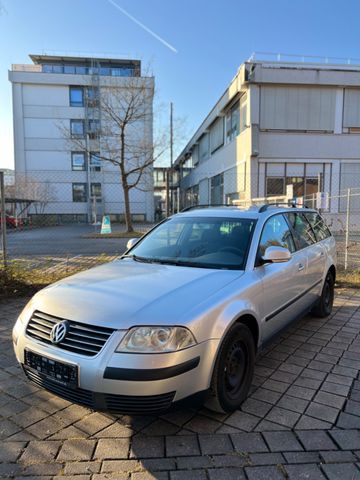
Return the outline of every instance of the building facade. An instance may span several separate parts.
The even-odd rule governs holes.
[[[111,139],[106,137],[103,126],[104,118],[102,100],[105,90],[108,99],[113,96],[119,99],[123,93],[135,88],[144,93],[144,109],[148,114],[137,120],[136,127],[130,135],[135,135],[139,142],[152,148],[152,103],[154,84],[154,78],[141,76],[141,61],[108,58],[65,57],[42,55],[29,55],[34,64],[13,65],[9,75],[13,92],[14,145],[16,181],[21,186],[27,185],[27,197],[31,194],[40,199],[41,208],[31,207],[30,215],[40,215],[54,222],[91,222],[100,218],[104,214],[110,215],[112,219],[122,221],[124,217],[124,198],[119,167],[100,158],[107,155],[105,149],[121,147],[109,147]],[[134,221],[153,221],[154,214],[152,166],[147,166],[137,186],[130,191],[131,210]]]
[[[182,205],[217,203],[245,203],[252,200],[287,195],[312,204],[318,192],[326,192],[330,199],[326,208],[329,214],[345,211],[346,191],[352,190],[352,210],[360,211],[360,198],[355,192],[360,193],[360,66],[260,61],[248,61],[242,65],[227,89],[200,126],[176,161],[176,167],[181,174]]]

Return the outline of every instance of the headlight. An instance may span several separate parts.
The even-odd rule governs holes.
[[[118,346],[116,350],[117,352],[130,353],[156,353],[177,351],[191,346],[196,344],[195,338],[189,330],[183,327],[168,327],[144,326],[142,327],[134,327],[127,333]]]

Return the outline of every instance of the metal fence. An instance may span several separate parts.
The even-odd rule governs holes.
[[[21,176],[17,176],[15,180],[0,188],[1,208],[1,241],[0,258],[9,265],[16,265],[30,272],[40,272],[51,280],[115,258],[126,250],[128,238],[141,235],[146,232],[166,215],[166,190],[149,188],[148,184],[132,191],[130,195],[130,204],[134,233],[127,233],[124,221],[124,198],[119,179],[114,173],[96,172],[90,184],[82,180],[82,172],[69,172],[60,171],[49,174],[37,172],[34,180],[25,182]],[[272,196],[242,200],[232,198],[222,193],[223,202],[245,207],[255,204],[295,201],[306,206],[319,209],[337,241],[338,257],[339,266],[348,270],[360,269],[360,186],[339,190],[337,195],[320,194],[316,192],[304,197],[290,198],[285,195]],[[111,234],[101,234],[102,221],[105,215],[111,222]],[[187,199],[187,204],[195,204],[200,201],[196,193]],[[186,206],[176,201],[172,210]],[[181,197],[186,198],[185,191]]]

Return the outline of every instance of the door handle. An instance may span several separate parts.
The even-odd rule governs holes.
[[[305,268],[303,264],[300,263],[298,266],[298,271],[301,271],[305,269],[303,268]]]

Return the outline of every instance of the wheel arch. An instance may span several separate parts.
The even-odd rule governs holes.
[[[328,271],[329,272],[332,274],[334,281],[336,280],[336,269],[335,265],[331,265]]]

